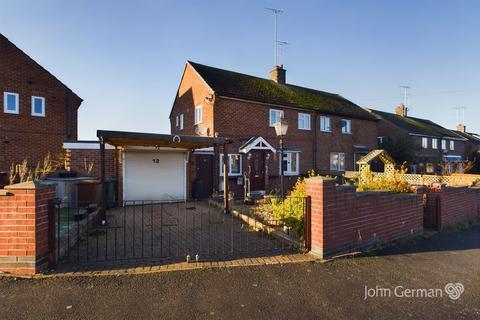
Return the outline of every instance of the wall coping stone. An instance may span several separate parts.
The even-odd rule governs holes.
[[[26,181],[28,182],[19,183],[5,186],[4,189],[9,190],[33,190],[38,189],[44,186],[41,182],[35,181]]]

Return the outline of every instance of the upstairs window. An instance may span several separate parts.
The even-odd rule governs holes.
[[[198,124],[202,123],[202,105],[200,105],[195,107],[195,114],[194,118],[195,122],[193,123]]]
[[[310,122],[311,118],[310,114],[302,113],[298,113],[298,129],[305,130],[310,130],[311,128]]]
[[[342,127],[342,133],[345,134],[350,134],[352,133],[351,120],[346,119],[342,119],[343,124]]]
[[[446,150],[447,149],[446,144],[446,140],[442,139],[441,142],[441,144],[442,150]]]
[[[450,150],[453,150],[451,151],[455,150],[455,142],[454,141],[450,141]]]
[[[179,122],[178,126],[180,130],[183,130],[184,126],[184,116],[185,115],[181,114],[179,116]]]
[[[45,98],[42,97],[32,96],[32,102],[31,100],[32,106],[32,115],[35,116],[45,116]]]
[[[299,157],[300,153],[295,151],[284,151],[283,156],[283,160],[281,164],[283,167],[283,171],[284,175],[298,175],[299,173]],[[280,172],[279,172],[280,175],[282,173]],[[281,171],[281,167],[280,170]]]
[[[177,114],[176,118],[176,122],[175,126],[178,127],[179,125],[179,117]]]
[[[383,146],[383,145],[385,141],[385,137],[384,136],[380,136],[378,137],[377,138],[377,142],[378,146]]]
[[[331,132],[331,121],[330,117],[322,116],[320,118],[320,130],[324,132]]]
[[[19,114],[19,94],[16,93],[4,92],[4,112],[7,113],[15,114]]]
[[[228,163],[227,165],[229,169],[228,175],[231,176],[238,176],[242,175],[242,170],[241,155],[239,154],[229,154],[228,157]],[[220,154],[220,176],[223,176],[224,173],[223,168],[223,154]]]
[[[434,138],[432,138],[432,149],[438,149],[438,139]]]
[[[336,153],[332,152],[331,154],[330,152],[330,170],[333,171],[344,171],[345,169],[345,153]]]
[[[428,147],[428,138],[426,137],[422,137],[422,147],[423,149],[427,149]]]
[[[284,113],[282,110],[270,109],[269,114],[269,126],[272,127],[273,127],[275,123],[279,122],[284,115]]]

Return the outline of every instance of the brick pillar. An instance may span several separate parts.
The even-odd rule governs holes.
[[[307,196],[311,196],[311,253],[322,259],[325,257],[324,238],[324,218],[326,201],[325,200],[326,196],[331,195],[335,190],[335,180],[318,176],[316,177],[306,179],[306,188]]]
[[[55,186],[43,186],[37,183],[31,182],[28,182],[19,184],[7,186],[2,190],[0,190],[0,271],[17,274],[29,275],[38,273],[48,268],[49,260],[49,203],[55,199]]]

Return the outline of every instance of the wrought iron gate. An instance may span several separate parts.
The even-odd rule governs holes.
[[[305,250],[304,234],[299,235],[277,222],[261,220],[255,206],[249,206],[232,203],[232,214],[225,215],[214,201],[163,202],[153,201],[125,201],[122,207],[110,209],[106,212],[107,225],[101,225],[99,217],[99,207],[91,204],[80,204],[75,208],[56,208],[57,224],[57,257],[61,263],[78,265],[94,263],[130,261],[163,261],[176,262],[188,260],[225,260],[234,258],[262,256]],[[306,197],[297,201],[306,213],[307,205]]]

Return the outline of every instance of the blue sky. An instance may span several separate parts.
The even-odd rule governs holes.
[[[168,116],[186,60],[264,77],[273,66],[273,17],[263,7],[277,7],[285,11],[279,18],[279,39],[290,42],[280,59],[287,70],[287,82],[340,94],[360,105],[390,111],[404,99],[400,85],[411,85],[410,115],[430,119],[452,129],[456,124],[456,107],[466,107],[465,122],[469,130],[480,132],[478,104],[480,100],[480,37],[480,2],[472,0],[446,1],[358,1],[142,1],[52,1],[0,0],[0,32],[64,82],[85,100],[79,112],[79,139],[95,139],[97,129],[107,129],[169,133]]]

